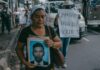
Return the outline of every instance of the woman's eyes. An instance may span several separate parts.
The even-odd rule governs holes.
[[[44,14],[43,16],[41,16],[35,15],[37,16],[34,17],[39,18],[45,18]]]

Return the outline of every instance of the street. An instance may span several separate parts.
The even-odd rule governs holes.
[[[68,60],[67,61],[68,67],[65,69],[60,69],[61,70],[100,70],[100,53],[99,55],[100,51],[100,31],[98,32],[97,32],[93,30],[89,30],[89,31],[86,36],[81,39],[81,40],[76,42],[76,40],[74,43],[70,44],[68,55]],[[60,70],[58,69],[56,69],[56,70]]]
[[[100,70],[100,53],[99,55],[100,51],[99,48],[100,50],[100,43],[99,45],[100,41],[100,33],[98,34],[93,33],[91,34],[87,35],[89,36],[83,37],[81,41],[79,41],[79,43],[74,44],[70,45],[68,57],[68,70],[98,70],[96,69]]]

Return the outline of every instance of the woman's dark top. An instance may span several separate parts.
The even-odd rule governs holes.
[[[27,38],[31,36],[37,36],[33,31],[32,33],[31,26],[29,26],[25,28],[21,31],[18,41],[19,41],[23,43],[23,50],[27,44]],[[53,54],[51,50],[51,47],[50,50],[51,64],[47,67],[36,67],[32,69],[26,67],[26,70],[50,70],[50,69],[52,66],[53,62],[53,58],[52,54]],[[53,30],[54,29],[48,26],[45,26],[46,35],[44,36],[48,36],[52,38],[52,40],[55,36],[56,38],[56,32]],[[27,61],[28,59],[27,60],[28,56],[27,49],[26,50],[26,55],[25,53],[26,59]]]

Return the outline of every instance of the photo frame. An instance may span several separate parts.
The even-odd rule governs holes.
[[[28,58],[29,62],[38,66],[48,66],[50,63],[50,50],[48,46],[46,44],[43,39],[39,38],[35,38],[31,37],[30,38],[29,37],[27,41],[28,53]]]

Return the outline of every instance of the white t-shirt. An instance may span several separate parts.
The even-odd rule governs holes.
[[[19,24],[25,24],[26,23],[26,19],[24,15],[26,13],[24,11],[20,11],[19,20]]]

